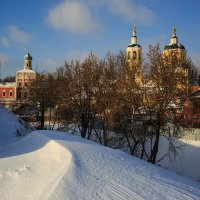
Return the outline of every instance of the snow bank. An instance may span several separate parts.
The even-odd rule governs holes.
[[[0,106],[0,149],[8,145],[12,144],[22,138],[17,137],[20,135],[25,135],[31,132],[32,130],[32,128],[28,126],[27,125],[23,120],[19,119],[11,112],[10,112],[5,108]]]
[[[12,145],[0,152],[0,156],[5,158],[0,160],[0,199],[30,199],[40,199],[42,200],[47,198],[51,193],[67,170],[71,159],[71,155],[68,150],[49,138],[43,135],[39,134],[31,134],[31,135]]]
[[[170,158],[169,156],[165,157],[159,164],[163,167],[179,174],[187,177],[197,181],[200,181],[200,141],[182,140],[174,139],[173,142],[176,146],[182,146],[180,147],[182,148],[178,149],[176,157],[171,159]],[[162,137],[161,138],[159,148],[158,159],[162,157],[167,151],[168,147],[168,143],[166,138]]]
[[[62,200],[103,199],[127,200],[136,199],[138,200],[143,199],[200,199],[200,184],[148,163],[142,160],[133,157],[120,151],[104,147],[90,141],[84,140],[76,136],[69,135],[51,131],[35,131],[20,141],[6,148],[0,150],[0,199],[8,200],[15,199],[27,199],[31,200],[36,199]]]

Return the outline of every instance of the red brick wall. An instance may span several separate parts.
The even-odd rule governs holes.
[[[9,87],[5,86],[7,87],[0,87],[0,99],[5,100],[3,99],[8,99],[12,100],[16,99],[16,88],[14,87]],[[12,92],[12,96],[11,97],[10,92]],[[5,97],[3,94],[5,91]]]

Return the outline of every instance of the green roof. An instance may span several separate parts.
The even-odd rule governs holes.
[[[166,45],[164,49],[180,49],[185,50],[185,47],[181,44],[169,44],[167,45]]]
[[[127,47],[141,47],[141,45],[137,44],[131,44]]]

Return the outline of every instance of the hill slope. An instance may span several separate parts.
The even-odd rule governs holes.
[[[33,129],[27,125],[24,121],[18,118],[11,112],[10,112],[5,108],[0,106],[0,149],[13,143],[21,139],[21,138],[16,135],[20,135],[22,136],[27,134],[31,132]]]
[[[0,150],[0,199],[8,200],[9,199],[27,199],[31,200],[36,199],[62,200],[103,199],[116,199],[125,200],[138,199],[200,199],[200,184],[158,167],[154,166],[134,157],[117,150],[113,150],[75,136],[49,131],[35,131],[18,142],[6,148]]]

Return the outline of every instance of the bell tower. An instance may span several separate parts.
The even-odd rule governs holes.
[[[166,45],[164,49],[163,53],[167,55],[171,53],[175,53],[179,58],[181,58],[185,59],[186,57],[186,52],[185,47],[181,44],[179,43],[178,38],[176,32],[176,28],[174,25],[172,32],[173,32],[169,44]]]
[[[126,52],[126,59],[132,71],[133,70],[134,70],[135,76],[135,80],[136,84],[141,85],[142,83],[142,72],[141,68],[142,62],[142,47],[137,43],[136,26],[134,23],[132,38],[131,36],[131,42],[129,46],[127,47]]]
[[[185,77],[185,83],[183,83],[177,84],[177,88],[181,89],[183,90],[188,88],[188,70],[189,69],[183,68],[182,64],[185,62],[186,58],[186,50],[184,46],[185,45],[180,44],[178,40],[178,38],[176,32],[176,27],[174,26],[172,30],[172,35],[169,44],[166,45],[163,52],[163,56],[164,60],[166,56],[167,59],[165,60],[169,60],[169,58],[173,59],[175,58],[178,60],[175,62],[180,63],[180,66],[176,66],[175,70],[176,70],[177,74],[178,73],[184,77]]]
[[[32,57],[29,52],[28,50],[28,52],[24,57],[24,70],[32,70]]]

